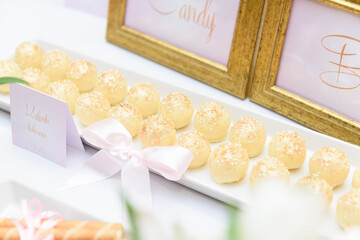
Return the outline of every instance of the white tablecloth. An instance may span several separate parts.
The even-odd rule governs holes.
[[[106,19],[95,15],[67,8],[64,5],[64,1],[40,1],[0,0],[0,59],[6,58],[12,55],[16,46],[26,40],[35,40],[39,39],[65,47],[86,55],[103,60],[160,80],[191,89],[197,89],[214,98],[234,104],[281,119],[289,120],[247,100],[241,100],[151,61],[107,42],[105,38],[106,26]],[[63,168],[19,147],[12,145],[11,138],[10,114],[0,110],[0,178],[8,177],[24,183],[48,195],[105,221],[122,221],[122,206],[119,193],[120,192],[119,175],[107,180],[62,192],[58,191],[59,187],[64,183],[85,160],[95,153],[95,150],[87,147],[85,152],[69,149],[68,154],[68,168]],[[157,218],[164,222],[178,222],[186,229],[194,230],[205,239],[217,239],[215,234],[225,229],[228,214],[226,207],[223,203],[152,174],[151,183],[153,194],[154,211]]]

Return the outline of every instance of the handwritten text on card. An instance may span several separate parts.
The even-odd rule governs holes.
[[[66,102],[61,101],[43,93],[19,84],[10,84],[10,105],[13,143],[25,149],[29,150],[54,162],[62,166],[66,167],[66,155],[67,145],[72,146],[78,149],[83,149],[82,143],[74,122]]]
[[[33,121],[27,123],[28,127],[27,129],[29,132],[45,139],[47,138],[47,134],[42,130],[40,130],[42,124],[50,124],[50,120],[47,114],[43,114],[39,111],[41,110],[37,110],[35,105],[34,105],[30,107],[29,104],[26,104],[26,111],[25,116],[34,120],[35,120],[35,122]]]

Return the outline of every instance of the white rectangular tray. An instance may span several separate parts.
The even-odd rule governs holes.
[[[23,218],[20,205],[22,200],[26,200],[30,201],[34,199],[38,200],[42,203],[43,211],[54,211],[60,213],[63,219],[67,220],[86,221],[100,221],[94,217],[84,213],[72,207],[66,205],[58,201],[36,191],[27,186],[12,180],[6,180],[0,183],[0,218]]]
[[[345,193],[351,190],[351,180],[354,169],[360,165],[360,147],[339,140],[319,133],[309,129],[264,115],[253,112],[251,110],[229,104],[219,99],[212,99],[211,97],[203,95],[200,89],[198,92],[181,87],[176,87],[170,84],[145,76],[139,74],[108,63],[79,54],[73,51],[49,44],[44,42],[37,41],[45,50],[58,49],[65,51],[73,61],[83,59],[88,60],[97,66],[99,73],[114,68],[119,70],[124,76],[129,86],[137,82],[148,81],[154,84],[160,92],[161,97],[165,97],[172,92],[181,92],[191,98],[196,109],[202,104],[209,101],[217,101],[226,107],[231,115],[232,123],[245,116],[251,116],[257,119],[263,123],[267,132],[268,136],[264,149],[261,155],[255,158],[250,159],[250,162],[246,177],[239,183],[221,185],[214,182],[211,176],[208,166],[206,165],[198,169],[188,170],[179,182],[181,184],[226,203],[233,205],[245,204],[250,202],[251,191],[248,177],[254,163],[268,154],[268,143],[273,136],[280,131],[288,129],[293,130],[300,134],[306,140],[307,146],[307,154],[305,163],[300,169],[292,171],[290,179],[291,184],[301,177],[309,174],[308,169],[308,160],[313,153],[324,146],[337,146],[345,152],[352,165],[350,173],[343,185],[334,189],[334,197],[329,210],[328,226],[326,236],[332,236],[346,233],[338,226],[335,216],[336,203],[339,197]],[[9,96],[0,94],[0,108],[9,111]],[[139,138],[135,136],[134,141],[134,147],[141,150],[141,144]],[[80,133],[83,127],[74,114],[74,119]],[[191,124],[185,128],[178,131],[178,134],[194,128]],[[211,144],[212,149],[218,144]]]

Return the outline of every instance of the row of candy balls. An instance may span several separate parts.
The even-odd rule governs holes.
[[[52,50],[45,53],[38,44],[30,42],[26,42],[19,44],[15,51],[15,61],[11,60],[2,60],[0,63],[0,76],[4,76],[19,77],[29,82],[31,87],[40,91],[60,95],[67,95],[63,93],[67,90],[69,94],[79,95],[80,92],[88,92],[95,88],[96,90],[101,92],[107,97],[111,104],[119,103],[124,100],[127,90],[127,86],[121,75],[118,71],[114,70],[107,71],[99,75],[96,66],[89,62],[83,60],[72,62],[67,54],[59,50]],[[9,85],[4,85],[0,87],[0,92],[4,93],[8,93],[9,89]],[[74,113],[74,103],[69,101],[70,110]],[[72,85],[69,80],[73,83]]]
[[[194,112],[194,108],[190,98],[181,93],[172,93],[160,101],[159,91],[152,84],[144,82],[135,84],[127,92],[127,83],[119,71],[113,69],[97,75],[97,67],[87,61],[78,61],[72,63],[67,54],[59,50],[49,51],[45,53],[39,45],[29,42],[23,42],[15,49],[15,62],[8,60],[0,61],[0,76],[18,76],[30,82],[30,86],[67,102],[71,111],[76,113],[79,120],[85,125],[89,125],[107,117],[112,117],[123,123],[132,136],[136,136],[141,127],[140,137],[143,147],[174,145],[176,136],[176,129],[184,127],[191,121]],[[255,119],[248,117],[240,120],[231,127],[229,134],[229,141],[234,144],[238,144],[242,146],[222,145],[216,149],[210,159],[218,159],[210,164],[211,169],[225,168],[222,172],[223,176],[216,177],[216,171],[212,171],[215,181],[222,183],[237,181],[243,178],[244,174],[239,172],[246,172],[249,157],[255,157],[261,153],[266,140],[266,132],[264,126]],[[208,102],[199,107],[195,115],[194,120],[195,132],[185,134],[178,138],[178,143],[192,148],[193,152],[203,157],[195,157],[193,167],[200,167],[207,161],[210,154],[209,143],[223,141],[226,137],[231,121],[230,116],[225,107],[215,102]],[[289,169],[300,168],[306,158],[306,147],[305,140],[295,132],[285,131],[276,135],[269,144],[269,157],[275,157]],[[331,154],[331,152],[314,154],[313,159],[318,159],[310,162],[310,172],[319,173],[328,168],[330,169],[323,176],[332,187],[341,184],[348,174],[349,166],[347,159],[328,165],[328,161],[323,162],[326,154]],[[128,94],[128,104],[116,104],[123,101]],[[325,176],[331,171],[338,171],[334,176]],[[95,91],[84,93],[93,89],[95,86]],[[151,116],[145,120],[142,125],[142,119]],[[231,168],[234,174],[228,174]],[[159,115],[150,116],[158,112]],[[234,156],[240,158],[233,160]],[[230,156],[228,160],[223,160]],[[239,159],[244,159],[242,163]]]
[[[210,170],[214,181],[221,184],[241,181],[245,176],[249,163],[249,157],[256,157],[262,152],[266,139],[266,132],[263,125],[255,119],[250,117],[245,117],[236,122],[229,130],[229,142],[221,144],[211,151],[210,142],[216,142],[224,140],[230,124],[228,111],[221,105],[214,102],[209,102],[202,105],[195,113],[194,124],[196,130],[184,132],[176,138],[176,125],[168,116],[168,112],[159,110],[159,114],[151,115],[141,124],[140,137],[143,147],[158,146],[179,145],[189,149],[195,156],[189,168],[202,167],[208,160]],[[250,174],[250,186],[256,186],[259,182],[277,179],[289,181],[290,174],[289,170],[301,167],[305,160],[306,154],[306,144],[304,139],[294,131],[282,131],[274,136],[269,143],[269,156],[258,161],[254,165]],[[343,183],[350,171],[350,164],[344,152],[336,147],[323,147],[312,155],[309,161],[309,169],[310,175],[300,178],[296,184],[304,187],[325,199],[330,204],[333,195],[332,188]],[[358,190],[354,190],[339,199],[338,203],[337,212],[339,223],[345,227],[358,224],[359,203]],[[182,108],[169,108],[171,113],[175,112],[183,121],[184,111],[184,101],[174,103],[171,99],[186,99],[191,102],[188,97],[180,93],[173,93],[163,99],[172,106],[176,104]],[[126,126],[129,117],[120,118],[117,114],[111,111],[114,107],[109,110],[110,116],[120,121]],[[353,178],[353,186],[357,186],[360,173],[357,169]],[[191,113],[184,123],[185,127],[191,120],[194,111],[191,103]],[[137,121],[140,127],[142,118],[138,116]],[[124,111],[115,110],[122,116]],[[136,110],[136,106],[128,104]],[[95,92],[87,94],[100,94]],[[182,96],[173,98],[174,95]],[[125,106],[124,103],[117,106]],[[160,106],[165,103],[161,101]],[[131,123],[136,122],[132,119]]]
[[[140,136],[143,147],[176,144],[190,149],[195,156],[189,168],[201,167],[209,160],[209,166],[214,180],[219,183],[227,183],[239,181],[245,176],[249,162],[249,157],[256,157],[262,152],[266,139],[266,132],[263,125],[258,121],[250,117],[242,118],[231,127],[229,134],[229,142],[220,145],[211,152],[210,143],[223,141],[226,137],[231,122],[229,113],[224,106],[214,102],[205,103],[197,111],[194,118],[194,125],[196,130],[183,133],[176,139],[176,129],[184,127],[191,121],[194,112],[194,108],[190,98],[181,93],[172,93],[160,101],[160,95],[157,89],[150,83],[137,83],[127,91],[127,83],[119,71],[113,69],[102,73],[98,75],[96,66],[87,61],[71,62],[70,58],[64,52],[57,50],[50,51],[45,53],[36,43],[24,42],[17,47],[15,53],[15,62],[11,60],[0,61],[0,76],[8,76],[19,77],[29,82],[31,87],[51,95],[67,102],[72,113],[76,112],[79,119],[84,125],[89,125],[107,117],[115,118],[125,126],[133,137],[140,131]],[[289,182],[290,170],[301,167],[306,157],[306,145],[301,136],[292,131],[282,131],[273,137],[269,145],[269,157],[263,158],[255,164],[250,174],[250,183],[253,187],[258,181],[266,179],[282,179]],[[332,198],[332,187],[339,185],[346,179],[350,169],[350,165],[344,153],[336,147],[328,148],[324,147],[311,157],[309,163],[310,176],[300,178],[296,184],[306,186],[316,193],[324,195],[329,203]],[[353,191],[339,200],[338,209],[344,209],[342,202],[348,207],[348,199],[353,199],[357,192]],[[360,187],[360,169],[355,171],[353,179],[353,187]],[[346,221],[351,218],[349,209],[345,207]],[[0,92],[8,92],[8,86],[0,86]],[[124,100],[128,94],[128,103],[117,104]],[[344,227],[348,223],[341,223]],[[147,119],[142,123],[143,117]],[[345,215],[340,213],[340,218]],[[95,92],[87,92],[95,89]]]
[[[142,125],[140,132],[140,137],[143,147],[164,145],[164,146],[176,144],[187,148],[193,152],[194,158],[190,167],[193,168],[200,167],[209,161],[209,166],[213,179],[220,184],[240,181],[245,176],[249,163],[249,157],[256,157],[262,152],[266,139],[266,132],[264,126],[254,118],[248,117],[242,118],[231,127],[229,133],[229,142],[221,144],[211,152],[210,143],[225,140],[230,124],[230,115],[224,106],[214,102],[209,102],[201,105],[195,114],[194,121],[195,131],[189,131],[181,134],[176,140],[176,129],[186,126],[191,120],[194,110],[190,98],[181,93],[172,93],[160,101],[159,114],[149,116]],[[261,181],[277,179],[288,181],[290,174],[289,170],[301,167],[306,157],[306,144],[304,139],[294,131],[282,131],[274,136],[269,143],[269,157],[263,158],[254,165],[250,174],[250,183],[253,187]],[[336,147],[323,147],[312,155],[309,161],[309,167],[310,175],[300,178],[295,185],[304,187],[321,196],[330,204],[332,197],[332,188],[343,183],[350,171],[350,164],[344,152]],[[338,200],[338,215],[339,223],[344,227],[357,224],[357,204],[360,199],[356,198],[357,190],[353,190]],[[353,184],[355,188],[360,177],[360,170],[357,170],[353,178]],[[177,121],[182,121],[180,126],[173,123]],[[150,93],[156,90],[152,85]],[[152,114],[156,113],[155,107]],[[163,111],[165,105],[167,110]]]
[[[29,82],[31,87],[67,102],[72,113],[76,113],[79,120],[86,126],[107,117],[112,117],[121,121],[133,136],[137,134],[141,126],[142,119],[159,112],[160,116],[151,117],[144,122],[141,136],[143,147],[158,145],[170,145],[174,144],[177,129],[184,127],[191,121],[194,111],[190,98],[181,93],[172,93],[160,101],[160,93],[151,83],[137,83],[127,91],[127,83],[119,71],[113,69],[97,75],[97,67],[87,61],[72,62],[67,54],[59,50],[53,50],[45,53],[39,45],[29,42],[23,42],[15,49],[15,60],[0,60],[0,76],[8,76],[19,77]],[[209,142],[217,142],[225,139],[230,123],[230,116],[224,107],[216,103],[207,103],[202,106],[195,116],[195,128],[204,134]],[[259,150],[249,145],[249,156],[257,155]],[[123,101],[128,94],[128,104],[116,104]],[[8,92],[8,86],[4,86],[1,92]],[[266,140],[266,134],[264,129],[263,139]],[[200,134],[192,134],[200,139]],[[87,92],[94,88],[95,92]]]
[[[304,189],[318,196],[330,205],[333,197],[333,188],[343,183],[349,174],[350,170],[350,164],[344,152],[336,147],[323,147],[311,156],[309,162],[309,175],[302,177],[296,181],[295,185]],[[352,183],[353,189],[342,196],[338,199],[336,207],[336,216],[339,224],[344,228],[356,226],[360,228],[360,168],[357,168],[353,174]],[[255,163],[251,171],[249,181],[252,188],[261,182],[278,180],[288,182],[290,177],[289,167],[284,162],[280,161],[281,157],[265,157]],[[273,137],[269,145],[269,155],[272,155],[273,144],[278,144],[274,139],[283,136],[296,134],[295,132],[289,131],[283,131]],[[289,148],[282,153],[290,157],[292,151],[295,149],[291,147],[294,142],[286,140],[288,144],[281,145],[285,148]],[[245,176],[246,168],[239,170],[242,177]],[[245,166],[247,161],[245,156],[243,159]],[[221,172],[223,178],[225,177],[225,172]],[[287,138],[286,136],[283,140]]]

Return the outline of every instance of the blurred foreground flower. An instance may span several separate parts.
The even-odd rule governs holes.
[[[360,227],[351,227],[346,230],[347,234],[346,239],[343,240],[359,240],[360,238]]]
[[[252,203],[243,207],[243,212],[240,217],[241,219],[239,222],[242,234],[242,239],[251,240],[309,240],[320,239],[318,234],[321,223],[322,215],[326,206],[323,200],[302,190],[284,183],[271,181],[262,183],[258,187],[254,193]]]
[[[144,215],[140,213],[130,216],[132,227],[135,231],[132,235],[127,235],[128,239],[133,240],[203,240],[267,240],[311,240],[326,239],[319,234],[328,208],[327,203],[321,196],[315,195],[308,191],[282,182],[269,181],[259,184],[253,193],[253,197],[248,205],[241,205],[240,210],[230,207],[229,221],[227,227],[227,233],[224,228],[206,225],[207,232],[199,232],[199,226],[194,226],[187,228],[181,225],[176,225],[176,219],[166,219],[167,224],[149,214]],[[348,234],[346,240],[359,240],[359,230],[354,230],[352,234]],[[128,212],[135,212],[128,204]]]
[[[130,225],[129,231],[126,234],[126,238],[130,240],[221,240],[227,240],[225,228],[221,228],[221,226],[208,225],[201,222],[193,221],[185,221],[180,217],[176,219],[168,218],[159,218],[154,214],[147,212],[139,212],[134,209],[132,205],[126,202],[127,214],[127,221]],[[197,218],[196,213],[191,216],[195,219]],[[226,226],[225,222],[224,226]]]

